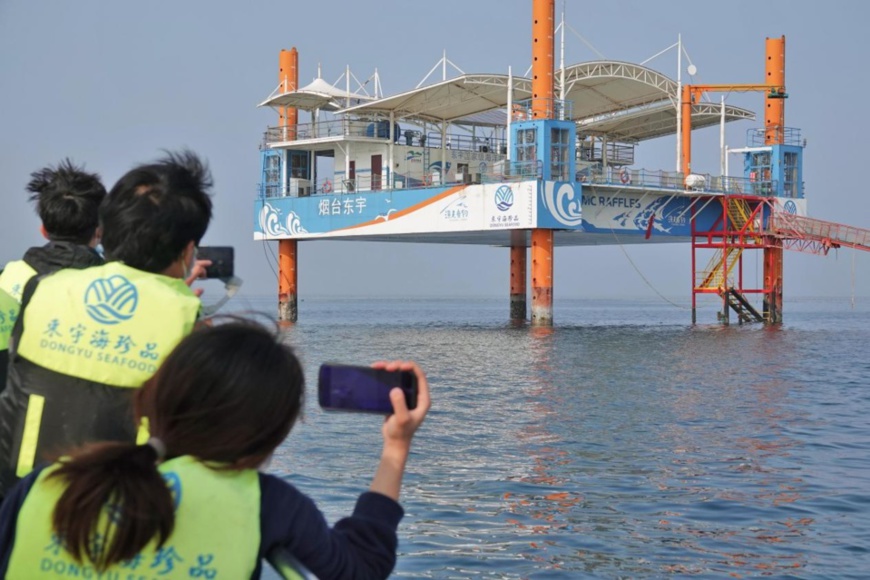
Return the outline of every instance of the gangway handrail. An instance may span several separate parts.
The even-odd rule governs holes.
[[[870,252],[870,229],[865,229],[789,213],[784,211],[773,211],[769,223],[769,230],[779,237],[788,240],[800,240],[819,243],[824,250],[834,247],[847,247]]]

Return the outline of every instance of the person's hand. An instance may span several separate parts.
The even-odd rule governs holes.
[[[414,434],[424,420],[431,405],[430,395],[427,380],[421,368],[415,363],[411,361],[380,361],[372,365],[372,367],[391,371],[411,371],[416,375],[418,388],[417,405],[412,411],[408,409],[403,391],[399,388],[393,388],[389,394],[394,412],[385,419],[382,430],[386,450],[393,447],[406,453],[409,448]]]
[[[372,367],[389,371],[411,371],[416,374],[418,385],[417,407],[412,410],[408,410],[403,391],[397,387],[389,391],[394,413],[385,418],[382,428],[384,444],[380,462],[369,491],[380,493],[395,500],[399,498],[403,474],[410,450],[411,441],[416,431],[422,423],[431,405],[429,389],[425,375],[416,363],[409,361],[383,361],[372,364]]]
[[[199,279],[206,279],[206,273],[208,266],[212,266],[212,261],[208,260],[196,260],[190,274],[185,281],[188,286],[192,286],[195,281]],[[192,289],[194,293],[197,297],[201,297],[204,291],[201,287],[196,289]]]

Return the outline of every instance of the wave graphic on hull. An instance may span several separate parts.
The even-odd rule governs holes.
[[[542,194],[544,204],[547,209],[558,222],[564,225],[574,227],[581,225],[583,220],[582,216],[581,197],[573,184],[569,183],[563,183],[557,184],[553,182],[546,182],[544,190]]]
[[[286,220],[282,221],[281,211],[275,208],[268,203],[265,203],[259,214],[259,225],[262,232],[268,237],[278,237],[298,235],[309,233],[302,225],[300,217],[296,213],[292,211],[287,215]]]

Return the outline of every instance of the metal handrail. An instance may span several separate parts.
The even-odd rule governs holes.
[[[681,191],[694,191],[708,193],[718,193],[735,195],[771,196],[777,189],[777,181],[758,181],[743,177],[721,176],[714,176],[710,174],[691,174],[704,179],[687,180],[681,172],[672,172],[661,170],[633,169],[626,167],[612,167],[607,170],[589,169],[579,171],[575,179],[583,184],[604,185],[613,185],[627,187],[640,187]]]

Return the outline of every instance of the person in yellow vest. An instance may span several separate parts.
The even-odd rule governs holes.
[[[404,514],[398,499],[413,437],[432,405],[425,375],[413,361],[375,362],[374,367],[415,372],[418,383],[418,404],[410,411],[399,388],[389,393],[393,410],[381,426],[383,444],[380,461],[368,492],[361,493],[352,514],[330,527],[312,499],[281,478],[257,472],[287,436],[303,409],[304,373],[291,348],[282,342],[280,334],[248,321],[236,320],[198,329],[180,342],[151,380],[135,393],[136,416],[148,419],[152,436],[145,444],[96,442],[23,479],[7,498],[0,511],[0,576],[10,579],[31,579],[75,576],[110,579],[143,578],[224,578],[236,580],[260,577],[263,559],[280,564],[274,567],[288,578],[302,578],[311,573],[321,580],[387,578],[396,564],[397,526]]]
[[[107,193],[98,174],[85,172],[83,167],[75,165],[71,160],[66,159],[55,166],[48,166],[32,173],[27,188],[31,195],[29,200],[36,203],[36,209],[41,222],[40,232],[49,241],[45,245],[28,249],[22,259],[7,263],[0,273],[0,393],[5,388],[8,358],[8,341],[19,313],[21,297],[25,286],[31,277],[50,273],[63,268],[84,268],[103,263],[103,259],[94,249],[100,242],[98,208]]]
[[[114,185],[99,210],[106,264],[81,270],[64,269],[44,277],[33,277],[23,292],[22,307],[10,340],[7,387],[0,395],[0,497],[17,481],[59,449],[95,440],[134,441],[136,433],[131,410],[132,391],[152,375],[175,345],[191,331],[199,315],[200,301],[184,281],[195,264],[195,250],[206,231],[212,215],[209,169],[191,152],[181,152],[132,169]]]

